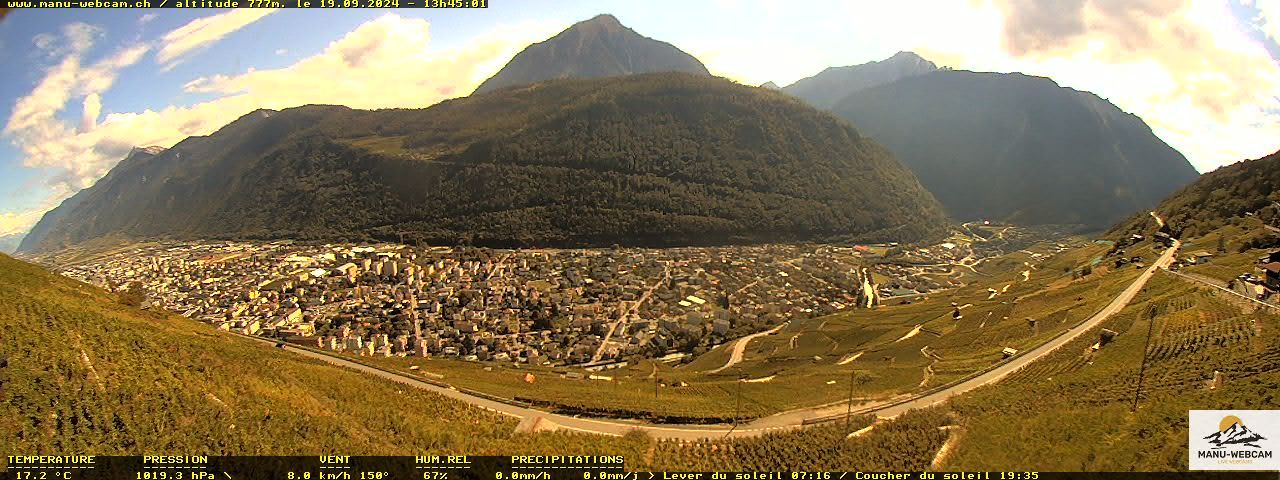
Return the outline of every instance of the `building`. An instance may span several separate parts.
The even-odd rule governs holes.
[[[1192,253],[1188,259],[1191,264],[1203,264],[1207,263],[1211,260],[1214,255],[1212,253],[1205,251],[1199,251]]]
[[[1280,262],[1272,262],[1262,266],[1264,274],[1264,284],[1269,288],[1273,290],[1280,290]]]

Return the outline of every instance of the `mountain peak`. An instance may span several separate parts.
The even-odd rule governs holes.
[[[600,28],[608,30],[617,30],[626,28],[616,17],[611,14],[601,14],[586,20],[582,21],[570,27],[570,29],[577,28]]]
[[[574,24],[550,39],[529,46],[514,57],[496,74],[481,84],[476,90],[477,94],[508,87],[532,84],[562,78],[598,78],[646,73],[669,72],[682,72],[705,76],[711,76],[705,66],[695,58],[670,44],[643,36],[622,24],[615,16],[603,14]]]
[[[886,59],[855,65],[826,68],[816,75],[800,80],[782,89],[786,92],[802,99],[816,107],[825,109],[832,107],[841,99],[857,91],[893,82],[903,78],[929,73],[937,70],[936,65],[912,52],[901,51]]]
[[[134,147],[131,151],[129,155],[132,156],[138,153],[144,153],[150,155],[157,155],[165,151],[166,148],[159,146],[148,146],[144,147]]]
[[[928,61],[919,55],[913,52],[909,51],[899,51],[884,61]]]

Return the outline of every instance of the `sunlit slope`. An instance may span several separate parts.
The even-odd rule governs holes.
[[[7,454],[137,454],[161,452],[224,454],[308,454],[331,453],[377,455],[431,452],[481,453],[542,452],[592,452],[629,453],[634,441],[553,434],[512,436],[516,420],[415,389],[304,359],[257,342],[233,337],[182,317],[134,309],[116,302],[112,295],[5,256],[0,256],[0,354],[9,364],[0,370],[0,433]]]
[[[1241,161],[1207,173],[1191,184],[1165,198],[1154,210],[1168,222],[1168,229],[1176,236],[1187,238],[1210,235],[1223,226],[1232,225],[1248,228],[1262,223],[1280,227],[1280,151],[1261,158]],[[1137,212],[1111,230],[1110,236],[1121,238],[1135,233],[1148,235],[1151,231],[1147,211]],[[1272,243],[1270,232],[1237,232],[1231,232],[1242,237],[1229,238],[1253,247]]]
[[[1114,342],[1095,351],[1089,347],[1099,339],[1095,334],[1083,337],[1004,381],[955,400],[950,407],[960,418],[961,440],[946,467],[967,470],[1001,469],[1015,466],[1032,470],[1146,471],[1187,469],[1187,411],[1191,409],[1274,409],[1280,407],[1280,321],[1274,311],[1256,311],[1247,303],[1199,284],[1185,282],[1166,273],[1156,276],[1130,306],[1100,326],[1120,333]],[[1154,324],[1138,413],[1131,412],[1148,329]],[[1221,384],[1213,384],[1215,370],[1223,374]]]

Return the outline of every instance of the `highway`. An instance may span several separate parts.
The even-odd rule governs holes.
[[[557,414],[506,403],[461,392],[451,387],[432,384],[410,375],[367,366],[333,354],[301,348],[285,344],[282,349],[332,364],[434,392],[475,406],[517,418],[540,416],[564,430],[618,436],[640,429],[652,437],[663,439],[690,440],[753,436],[767,432],[799,428],[816,420],[843,418],[846,403],[842,402],[785,412],[755,420],[743,425],[696,425],[650,424],[637,421],[587,418]],[[1016,356],[995,368],[938,390],[905,397],[900,400],[855,408],[854,413],[876,415],[883,418],[892,418],[909,410],[927,407],[943,402],[950,398],[996,382],[1051,353],[1071,341],[1082,336],[1128,305],[1157,271],[1169,265],[1182,243],[1174,239],[1174,246],[1168,250],[1110,303],[1090,318],[1040,346]],[[740,350],[745,350],[748,337],[740,339],[729,365],[733,365],[733,357],[741,358]],[[276,340],[259,337],[240,335],[247,338],[274,345]]]

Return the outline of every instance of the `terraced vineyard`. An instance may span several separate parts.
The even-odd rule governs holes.
[[[896,420],[882,422],[870,430],[853,438],[846,438],[846,434],[871,425],[874,419],[866,416],[856,418],[848,428],[841,422],[794,431],[726,441],[684,443],[676,442],[659,442],[653,456],[652,466],[657,469],[676,469],[736,471],[807,471],[830,470],[895,471],[918,471],[927,469],[932,458],[949,436],[943,428],[952,422],[938,410],[907,413]]]
[[[1130,306],[1108,320],[1094,333],[1072,342],[1003,381],[954,400],[949,407],[961,417],[962,439],[946,467],[960,469],[988,469],[1015,464],[1037,470],[1177,470],[1186,468],[1186,426],[1188,409],[1272,409],[1280,407],[1280,317],[1266,312],[1245,312],[1219,296],[1218,292],[1162,274],[1152,279]],[[1130,413],[1144,354],[1148,363],[1137,413]],[[1113,342],[1094,350],[1101,327],[1121,333]],[[1144,350],[1147,330],[1154,325],[1150,348]],[[1215,370],[1225,380],[1215,385]]]
[[[570,453],[614,453],[638,458],[648,441],[569,434],[513,434],[516,420],[423,391],[312,361],[253,342],[228,336],[204,324],[178,316],[126,307],[101,290],[47,273],[37,267],[0,255],[0,355],[8,364],[0,367],[0,435],[9,453],[20,454],[196,452],[211,454],[299,455],[303,454],[410,455],[428,450],[461,454]]]

